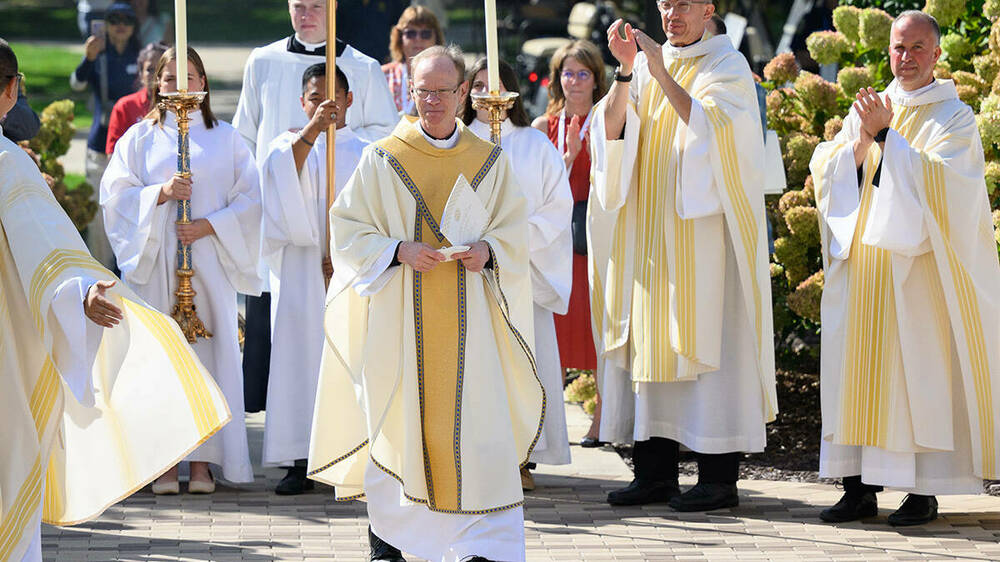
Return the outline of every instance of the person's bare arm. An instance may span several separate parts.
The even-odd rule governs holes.
[[[634,61],[638,51],[635,33],[630,24],[625,23],[620,19],[611,25],[607,32],[609,49],[619,62],[619,73],[624,76],[632,75],[634,67]],[[605,110],[605,128],[607,141],[620,139],[623,132],[626,120],[626,113],[630,97],[629,83],[625,82],[614,81],[607,97],[608,101]],[[619,29],[623,25],[624,39],[619,33]]]

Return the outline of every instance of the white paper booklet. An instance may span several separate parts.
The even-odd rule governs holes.
[[[452,245],[469,245],[480,240],[488,225],[490,219],[489,214],[465,177],[460,174],[453,188],[445,207],[441,221],[441,231]]]

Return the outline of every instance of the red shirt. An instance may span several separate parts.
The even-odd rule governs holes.
[[[116,143],[131,126],[139,121],[150,111],[147,88],[143,88],[135,93],[122,97],[114,106],[110,115],[106,145],[106,153],[109,155],[113,153]]]

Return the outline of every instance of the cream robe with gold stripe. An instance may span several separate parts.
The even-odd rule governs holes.
[[[106,508],[138,490],[174,464],[229,421],[230,413],[220,391],[189,347],[172,320],[150,308],[119,281],[108,293],[126,314],[120,326],[97,331],[96,354],[79,353],[78,342],[66,338],[81,333],[62,322],[66,312],[56,307],[72,308],[70,319],[83,314],[81,300],[55,302],[57,290],[77,280],[115,280],[114,276],[93,259],[33,163],[20,148],[0,136],[0,377],[4,391],[0,393],[0,548],[0,561],[21,560],[40,521],[66,526],[95,518]]]
[[[860,121],[852,111],[835,140],[819,145],[812,162],[822,229],[825,266],[822,357],[823,451],[820,470],[823,476],[862,475],[863,481],[927,493],[978,493],[981,478],[997,478],[1000,402],[994,397],[1000,383],[1000,302],[1000,273],[984,176],[983,150],[972,110],[958,99],[953,82],[940,80],[914,93],[904,92],[894,81],[884,93],[894,102],[894,121],[882,155],[877,145],[869,149],[860,190],[854,166],[853,142],[859,135]],[[880,156],[883,166],[879,186],[871,185]]]
[[[620,440],[632,437],[632,408],[636,408],[635,440],[653,435],[673,438],[702,453],[763,449],[765,422],[773,420],[777,410],[774,374],[770,291],[762,184],[763,144],[754,84],[746,60],[721,36],[678,49],[664,45],[664,60],[669,72],[693,97],[690,121],[685,125],[650,75],[644,54],[637,56],[623,141],[605,141],[604,101],[595,108],[593,130],[593,191],[589,213],[593,322],[602,372],[603,410],[601,439]]]
[[[325,346],[309,457],[309,475],[336,487],[338,500],[363,496],[367,461],[400,482],[407,499],[437,512],[465,514],[484,514],[514,508],[524,503],[516,466],[524,464],[539,436],[546,398],[534,370],[531,290],[525,200],[502,151],[459,124],[461,139],[453,149],[439,149],[427,142],[414,124],[404,119],[391,136],[367,147],[356,171],[331,210],[332,254],[335,272],[328,294]],[[441,263],[428,273],[416,273],[408,266],[389,267],[398,241],[418,240],[437,248],[452,245],[439,231],[441,212],[459,173],[469,180],[492,219],[482,239],[491,245],[494,269],[471,275],[456,262]]]

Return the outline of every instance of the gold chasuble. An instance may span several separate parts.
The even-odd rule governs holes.
[[[336,486],[338,499],[352,499],[363,494],[363,473],[368,460],[402,485],[407,498],[437,512],[483,514],[520,505],[523,499],[516,467],[525,462],[539,435],[545,397],[534,371],[525,204],[500,148],[481,140],[459,123],[460,137],[454,149],[435,148],[424,138],[416,123],[404,119],[392,135],[367,148],[355,173],[331,210],[331,240],[335,274],[328,296],[326,324],[327,340],[315,413],[309,476]],[[444,262],[424,274],[404,265],[388,267],[400,241],[419,241],[438,249],[454,245],[439,230],[443,210],[459,175],[467,179],[492,219],[482,239],[490,245],[493,268],[471,274],[457,261]]]
[[[137,491],[188,454],[228,422],[231,416],[222,393],[202,366],[172,319],[150,308],[120,281],[106,293],[124,312],[125,319],[115,328],[99,328],[84,317],[82,302],[87,288],[95,281],[117,279],[93,259],[31,159],[17,146],[0,136],[0,382],[0,557],[0,561],[22,559],[40,521],[66,526],[95,518],[107,507]]]
[[[970,462],[978,478],[1000,478],[997,422],[1000,417],[1000,300],[1000,272],[984,176],[984,156],[973,111],[959,100],[952,80],[939,80],[915,93],[905,92],[894,81],[882,95],[893,101],[894,118],[883,152],[875,143],[868,151],[860,181],[854,165],[853,142],[859,135],[860,121],[852,109],[836,139],[819,145],[811,163],[821,224],[825,275],[823,300],[822,383],[823,438],[834,445],[867,446],[897,454],[967,451],[971,440],[971,460],[953,463],[957,466]],[[918,484],[922,464],[916,464]],[[943,481],[942,472],[932,476]]]
[[[770,289],[761,169],[763,143],[753,79],[743,58],[724,37],[714,37],[684,48],[663,47],[664,63],[672,78],[692,96],[693,106],[688,124],[683,121],[649,72],[645,55],[637,57],[623,141],[605,141],[604,101],[595,108],[593,134],[602,137],[594,146],[592,178],[594,196],[589,209],[592,314],[599,355],[608,356],[618,351],[628,358],[621,368],[630,372],[633,383],[666,383],[697,380],[700,374],[719,371],[725,351],[723,337],[726,277],[737,281],[756,352],[748,368],[759,381],[765,421],[773,420],[777,410],[774,376]],[[735,257],[735,268],[727,268],[727,251]]]

